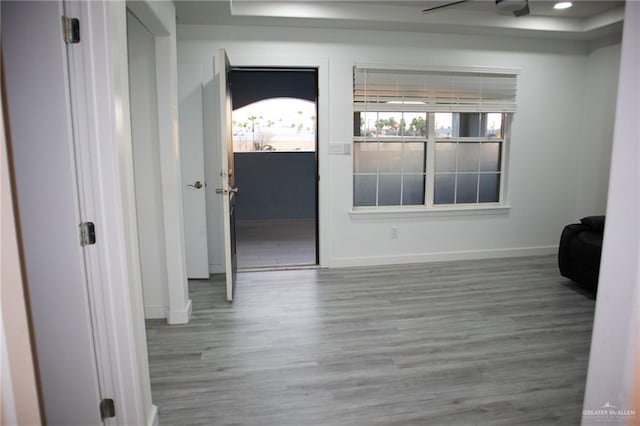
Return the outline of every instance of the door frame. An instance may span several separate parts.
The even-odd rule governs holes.
[[[77,193],[77,201],[81,208],[81,220],[95,222],[96,243],[82,249],[78,238],[78,250],[83,252],[86,265],[87,301],[91,306],[91,318],[81,324],[74,324],[74,328],[90,328],[94,335],[94,356],[101,382],[101,397],[114,398],[117,417],[104,420],[106,425],[121,424],[158,425],[157,408],[152,405],[142,308],[139,263],[137,252],[135,209],[132,180],[131,134],[129,124],[128,84],[126,36],[126,12],[124,3],[101,0],[90,2],[61,1],[64,5],[64,15],[79,19],[81,26],[81,42],[67,46],[65,62],[66,81],[71,111],[69,127],[74,132],[75,170],[77,177],[72,183]],[[60,26],[60,44],[63,39],[61,20],[56,16],[56,24]],[[96,419],[101,418],[96,404]],[[32,32],[37,33],[39,28],[33,27]],[[66,344],[62,338],[58,345]],[[43,218],[46,224],[46,210]],[[46,359],[42,352],[39,357]]]
[[[78,191],[89,220],[96,223],[96,243],[87,255],[87,281],[93,286],[92,301],[97,310],[93,326],[97,339],[97,360],[115,403],[117,419],[107,419],[106,423],[158,425],[157,408],[152,404],[145,330],[138,249],[129,104],[126,10],[125,4],[106,0],[79,2],[65,0],[65,13],[69,16],[79,18],[84,36],[74,49],[69,50],[69,65],[71,85],[71,103],[79,106],[72,112],[75,129],[78,134],[79,156],[77,164],[81,184]]]
[[[314,227],[314,243],[315,255],[313,264],[301,265],[303,267],[315,267],[320,265],[319,256],[320,251],[319,218],[319,154],[320,149],[319,144],[319,132],[318,125],[316,125],[314,144],[314,161],[316,169],[316,173],[314,185],[315,189],[314,200],[314,218],[315,222]],[[232,65],[230,69],[231,74],[234,70],[241,71],[261,71],[276,72],[281,71],[286,72],[288,71],[313,72],[315,77],[314,81],[315,87],[314,91],[315,95],[314,104],[315,108],[316,124],[323,120],[319,113],[319,71],[318,67],[305,67],[281,66],[277,67],[271,66],[261,66],[257,67]],[[266,270],[272,267],[277,269],[281,265],[274,265],[270,266],[265,266]],[[282,265],[288,267],[292,265]],[[248,269],[252,269],[250,266]]]
[[[158,144],[160,156],[161,185],[164,227],[169,306],[166,317],[169,324],[187,324],[191,316],[192,304],[189,298],[184,237],[184,227],[182,189],[182,177],[179,150],[178,111],[176,26],[175,13],[169,15],[156,2],[148,1],[127,1],[126,7],[153,35],[155,39],[156,77],[156,91],[158,106]]]
[[[330,207],[328,146],[329,148],[329,125],[328,121],[329,113],[329,59],[325,57],[316,57],[258,56],[234,55],[232,47],[226,50],[231,59],[231,67],[262,68],[310,68],[317,69],[317,100],[316,105],[318,121],[316,132],[316,151],[318,180],[317,181],[317,199],[316,208],[318,212],[317,217],[317,262],[319,267],[328,267],[330,259]]]

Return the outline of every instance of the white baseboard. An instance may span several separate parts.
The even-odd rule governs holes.
[[[144,311],[145,319],[166,319],[168,315],[169,309],[167,306],[152,306],[146,305],[148,306],[144,306]]]
[[[167,319],[168,324],[172,325],[183,324],[187,324],[191,318],[192,310],[192,301],[189,299],[184,309],[171,311],[169,313]]]
[[[557,254],[558,246],[544,246],[542,247],[512,248],[508,249],[477,250],[471,251],[445,252],[410,254],[354,257],[336,258],[332,259],[330,267],[343,267],[366,266],[436,262],[444,261],[486,259],[532,256],[548,255]]]
[[[205,280],[210,279],[210,273],[206,274],[208,275],[196,275],[188,276],[187,279],[190,280]]]
[[[147,426],[159,426],[158,410],[157,406],[153,405],[151,405],[148,415],[148,417]]]
[[[218,274],[225,273],[225,270],[223,265],[221,264],[209,264],[209,272],[212,274]]]

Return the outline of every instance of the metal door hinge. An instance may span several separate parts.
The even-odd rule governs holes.
[[[92,245],[96,243],[95,226],[93,222],[84,222],[79,225],[80,227],[80,237],[82,246]]]
[[[78,18],[70,18],[63,15],[62,19],[64,40],[66,44],[75,44],[80,42],[80,24]]]
[[[99,406],[101,419],[103,421],[108,418],[112,418],[115,417],[115,407],[113,399],[109,398],[106,398],[101,401]]]

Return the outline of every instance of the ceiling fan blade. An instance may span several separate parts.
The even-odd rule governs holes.
[[[527,15],[530,13],[528,0],[495,0],[495,6],[499,11],[504,12],[509,12],[513,13],[515,17],[518,17]]]
[[[434,11],[440,9],[445,8],[459,4],[465,3],[471,0],[457,0],[459,1],[454,1],[449,3],[433,7],[422,10],[423,13],[426,13]]]
[[[514,16],[517,17],[525,16],[529,14],[530,12],[528,3],[521,9],[513,11]]]

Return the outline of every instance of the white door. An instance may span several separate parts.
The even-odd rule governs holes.
[[[221,166],[222,186],[215,191],[223,197],[223,208],[222,212],[223,226],[223,243],[226,286],[226,296],[228,301],[232,301],[233,297],[236,265],[235,222],[235,196],[238,190],[235,186],[235,177],[233,169],[232,118],[231,91],[228,79],[230,68],[228,57],[224,49],[219,49],[217,60],[219,73],[220,115]]]
[[[183,188],[183,211],[185,234],[185,243],[187,274],[189,279],[209,279],[209,269],[207,236],[204,156],[203,113],[203,68],[201,64],[178,64],[178,73],[179,120],[181,164]]]
[[[2,2],[2,44],[8,119],[6,124],[10,142],[16,188],[19,228],[24,256],[30,313],[33,328],[38,372],[46,422],[51,425],[102,425],[99,411],[100,389],[84,258],[79,236],[80,212],[71,119],[66,47],[63,41],[61,18],[64,14],[61,1],[30,2]]]

